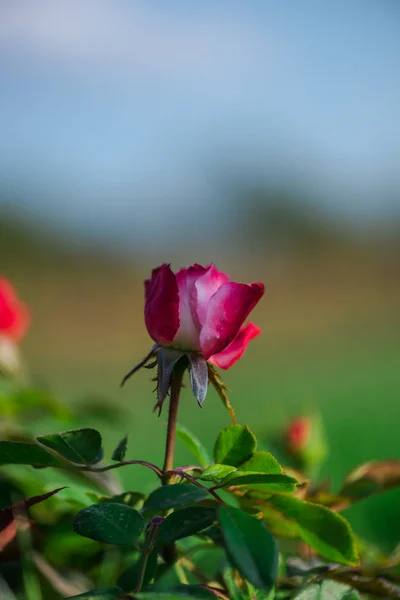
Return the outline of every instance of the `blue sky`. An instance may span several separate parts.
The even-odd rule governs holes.
[[[112,236],[123,226],[145,239],[153,231],[162,231],[166,223],[182,226],[193,217],[201,220],[205,208],[216,203],[218,170],[229,169],[258,177],[307,180],[324,203],[348,214],[374,216],[393,207],[393,190],[400,190],[400,7],[396,0],[265,0],[200,2],[149,0],[3,0],[0,6],[0,184],[25,192],[23,209],[84,231],[90,222],[93,231]]]

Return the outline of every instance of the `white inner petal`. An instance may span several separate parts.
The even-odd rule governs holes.
[[[200,351],[200,339],[199,341],[200,332],[194,319],[193,319],[191,307],[191,300],[195,278],[190,276],[184,278],[178,283],[179,291],[179,312],[180,326],[173,342],[173,346],[182,349],[187,350]]]

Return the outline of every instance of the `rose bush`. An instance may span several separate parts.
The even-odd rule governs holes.
[[[297,417],[279,434],[282,464],[266,449],[274,440],[258,439],[248,426],[234,423],[218,432],[212,453],[185,427],[177,426],[178,404],[187,371],[193,392],[201,406],[208,378],[219,393],[233,418],[225,387],[213,364],[228,368],[242,355],[248,341],[261,331],[251,323],[243,328],[243,322],[264,292],[262,284],[236,284],[212,265],[206,268],[195,265],[174,275],[168,265],[161,265],[146,284],[146,324],[157,345],[129,374],[144,366],[156,369],[158,404],[168,397],[169,410],[163,466],[140,459],[128,458],[131,450],[126,434],[111,453],[103,445],[103,435],[92,427],[83,427],[77,412],[74,421],[79,428],[58,431],[72,413],[65,411],[48,391],[28,386],[28,378],[0,378],[0,400],[3,424],[0,435],[0,597],[52,600],[166,600],[172,599],[299,600],[312,599],[361,600],[361,596],[400,599],[399,550],[388,556],[359,540],[340,511],[370,496],[400,486],[400,460],[371,461],[350,472],[337,493],[331,487],[329,478],[319,482],[310,475],[326,456],[326,443],[318,414]],[[24,335],[30,318],[8,282],[0,281],[0,338],[13,344]],[[157,480],[152,490],[135,487],[126,491],[113,469],[146,467]],[[34,436],[28,432],[36,411],[37,419],[52,415],[57,432]],[[176,466],[174,455],[175,441],[184,444],[193,457],[188,466]],[[85,405],[85,424],[90,413]]]
[[[151,337],[159,345],[186,351],[201,353],[205,359],[223,369],[228,369],[242,356],[248,343],[262,331],[252,323],[242,326],[245,320],[264,293],[264,286],[260,283],[243,284],[234,282],[224,273],[212,265],[206,267],[196,264],[188,268],[182,268],[175,275],[168,264],[164,264],[152,271],[152,277],[145,282],[145,323]]]

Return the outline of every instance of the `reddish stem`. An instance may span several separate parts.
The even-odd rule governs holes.
[[[164,476],[163,479],[163,485],[168,484],[170,480],[171,476],[168,472],[173,469],[174,455],[176,432],[178,410],[180,394],[182,386],[183,377],[186,365],[180,364],[180,360],[175,367],[171,377],[171,391],[169,409],[167,432],[165,455],[163,469]]]

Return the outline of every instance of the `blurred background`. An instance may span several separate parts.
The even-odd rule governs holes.
[[[9,277],[32,310],[32,326],[22,348],[35,385],[53,389],[64,400],[82,408],[77,426],[96,425],[83,409],[95,400],[120,416],[100,425],[109,451],[126,432],[130,433],[129,457],[162,463],[166,415],[155,417],[149,372],[141,372],[121,390],[118,385],[124,373],[146,353],[151,343],[143,323],[143,281],[152,267],[168,261],[175,267],[212,261],[238,281],[264,281],[267,293],[253,315],[264,334],[250,345],[244,359],[224,375],[240,423],[247,423],[264,439],[294,416],[320,410],[332,451],[321,475],[331,476],[336,487],[349,470],[366,460],[399,457],[400,309],[400,6],[396,0],[338,0],[332,3],[263,1],[202,3],[113,0],[1,0],[0,11],[0,272]],[[367,500],[346,512],[357,531],[371,541],[393,543],[400,537],[398,491]],[[186,390],[179,419],[210,446],[220,428],[229,424],[229,417],[215,394],[210,392],[202,411]],[[127,486],[154,485],[151,476],[139,469],[123,473]],[[51,419],[32,422],[34,433],[53,432]],[[177,462],[188,460],[183,450],[178,449]]]

